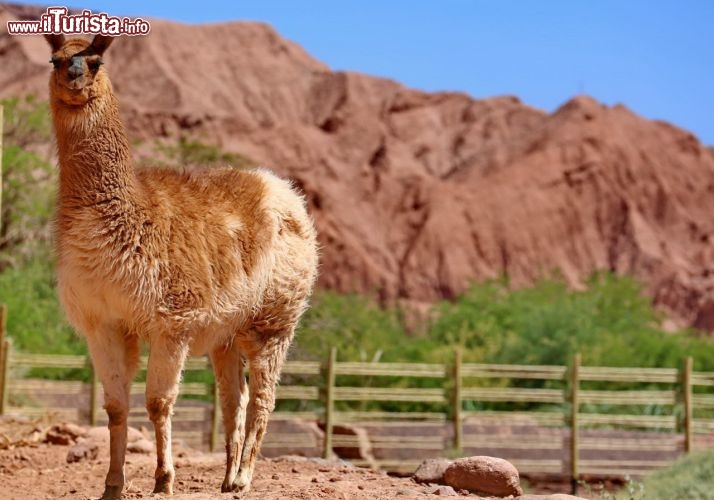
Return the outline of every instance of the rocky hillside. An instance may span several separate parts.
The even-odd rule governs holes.
[[[320,232],[323,248],[321,285],[335,290],[369,292],[386,301],[401,300],[424,303],[443,297],[454,297],[472,281],[507,275],[515,285],[524,285],[541,276],[560,272],[574,287],[597,268],[634,274],[644,282],[656,303],[685,323],[714,330],[714,150],[704,146],[690,133],[662,122],[643,119],[623,106],[607,107],[586,96],[575,97],[551,114],[529,107],[513,96],[479,100],[457,93],[426,93],[409,89],[395,82],[350,72],[334,72],[268,26],[254,23],[194,25],[154,21],[149,37],[126,37],[114,43],[106,59],[131,133],[140,140],[191,134],[252,158],[296,180],[308,196]],[[0,97],[25,93],[46,94],[49,51],[40,37],[11,37],[0,31]],[[37,18],[39,9],[0,5],[0,30],[8,19]]]

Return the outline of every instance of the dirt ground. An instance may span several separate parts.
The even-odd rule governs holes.
[[[257,465],[251,492],[244,499],[285,499],[355,499],[384,500],[398,498],[437,498],[432,493],[437,486],[421,485],[407,478],[394,478],[380,472],[316,460],[308,460],[301,457],[286,457],[269,460],[261,460]],[[0,451],[0,497],[4,499],[83,499],[96,499],[101,495],[108,457],[71,464],[66,463],[67,446],[41,444],[36,446],[15,448]],[[236,494],[221,494],[220,489],[224,468],[224,454],[206,454],[193,451],[176,458],[175,499],[200,500],[222,498],[242,498]],[[131,499],[150,498],[153,485],[154,455],[128,455],[126,470],[127,478],[124,498]],[[480,498],[472,494],[469,498]]]
[[[345,461],[288,456],[259,460],[250,492],[244,496],[233,493],[221,494],[220,489],[225,467],[223,453],[205,453],[187,447],[179,440],[173,445],[176,474],[173,498],[197,500],[225,498],[230,499],[303,500],[312,499],[379,500],[432,498],[446,495],[482,499],[477,495],[433,484],[420,484],[409,478],[388,476],[385,472],[359,468]],[[101,495],[109,457],[108,433],[105,428],[91,428],[56,422],[50,416],[36,420],[0,416],[0,500],[67,499],[96,499]],[[137,451],[137,445],[146,437],[145,430],[131,429],[125,470],[127,481],[124,491],[124,499],[158,498],[151,494],[156,456],[149,450]],[[567,486],[558,480],[546,481],[527,478],[521,482],[526,492],[551,494],[567,491]],[[79,460],[68,464],[68,451],[73,450],[72,457],[77,457],[77,448],[88,450],[87,442],[95,443],[94,454],[79,453]]]

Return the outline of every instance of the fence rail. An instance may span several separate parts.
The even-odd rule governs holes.
[[[379,466],[390,468],[410,466],[416,457],[492,453],[519,464],[523,473],[558,472],[578,481],[582,474],[639,474],[667,464],[683,452],[692,451],[696,439],[714,431],[714,372],[693,372],[692,359],[687,357],[681,370],[665,368],[622,368],[581,366],[579,355],[567,366],[502,365],[463,363],[457,349],[452,363],[439,364],[338,361],[334,348],[325,362],[287,361],[283,371],[282,382],[277,391],[278,409],[272,420],[284,421],[299,417],[319,422],[325,429],[323,440],[293,432],[269,432],[266,447],[295,446],[315,447],[328,457],[337,448],[360,446],[358,436],[341,434],[337,427],[357,423],[366,429]],[[105,422],[100,387],[89,359],[83,356],[32,354],[14,351],[4,334],[5,308],[0,306],[0,413],[17,412],[33,417],[48,413],[94,425]],[[219,396],[206,358],[199,358],[188,361],[185,373],[203,373],[202,380],[183,383],[175,417],[177,435],[193,445],[202,444],[217,448],[221,425]],[[35,369],[85,370],[84,380],[51,380],[26,377]],[[132,385],[131,422],[149,425],[141,399],[145,386],[141,381]],[[497,433],[507,425],[512,435],[506,439]],[[594,428],[606,428],[612,435],[592,434]],[[146,359],[142,359],[141,368],[146,370]]]

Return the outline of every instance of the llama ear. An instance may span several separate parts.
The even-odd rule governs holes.
[[[100,35],[96,35],[91,43],[91,47],[94,49],[95,53],[101,56],[106,50],[113,41],[114,37],[110,36]]]
[[[62,34],[57,35],[53,34],[45,34],[44,36],[47,41],[51,47],[53,52],[57,51],[61,48],[65,41],[65,36]]]

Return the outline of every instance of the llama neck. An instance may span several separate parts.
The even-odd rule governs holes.
[[[69,106],[57,100],[52,100],[53,119],[56,133],[59,156],[60,173],[59,200],[61,206],[69,203],[73,206],[85,206],[94,205],[110,200],[118,200],[131,203],[136,192],[135,179],[128,140],[119,115],[117,99],[109,92],[82,106]]]

